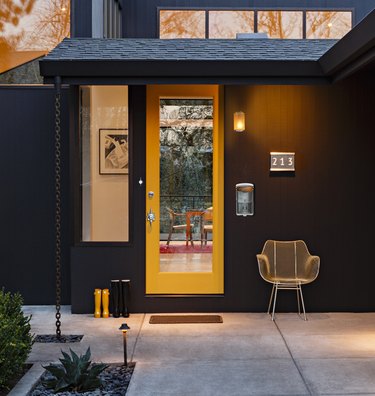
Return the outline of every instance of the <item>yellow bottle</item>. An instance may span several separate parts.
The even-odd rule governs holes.
[[[103,308],[102,315],[103,318],[108,318],[109,316],[109,289],[103,289],[102,294],[102,304]]]
[[[96,318],[100,318],[101,316],[101,306],[102,294],[102,290],[100,289],[95,289],[94,296],[95,302],[95,306],[94,317]]]

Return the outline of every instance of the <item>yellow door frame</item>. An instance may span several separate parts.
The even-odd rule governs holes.
[[[223,105],[222,101],[223,95],[219,95],[220,87],[216,85],[148,85],[147,90],[146,141],[146,209],[148,213],[151,209],[157,216],[151,226],[146,220],[146,294],[224,294],[224,152],[223,115]],[[160,98],[208,98],[213,99],[213,227],[214,241],[213,245],[212,272],[160,272],[160,257],[159,239],[160,225],[159,221],[160,215],[160,206],[159,202],[160,190],[160,163],[159,159],[160,153],[159,133],[160,127],[159,104]],[[153,198],[148,197],[149,190],[155,193]]]

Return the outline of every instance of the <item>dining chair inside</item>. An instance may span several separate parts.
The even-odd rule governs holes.
[[[201,246],[203,246],[203,244],[207,245],[208,236],[208,232],[212,234],[213,230],[213,207],[210,207],[203,212],[201,216]]]
[[[167,207],[167,211],[169,215],[170,222],[169,227],[169,232],[167,240],[167,245],[169,245],[171,240],[172,236],[173,233],[181,231],[185,232],[186,238],[189,238],[191,245],[193,245],[192,236],[192,232],[193,224],[190,225],[190,232],[186,234],[187,224],[185,223],[181,223],[178,219],[183,218],[185,222],[186,220],[186,214],[184,213],[178,213]],[[188,242],[186,239],[186,243]]]

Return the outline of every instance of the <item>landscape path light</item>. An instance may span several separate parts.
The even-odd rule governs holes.
[[[127,330],[131,329],[130,328],[126,323],[124,323],[120,326],[119,330],[121,330],[123,334],[123,340],[124,358],[124,364],[127,368],[127,334],[126,336]]]

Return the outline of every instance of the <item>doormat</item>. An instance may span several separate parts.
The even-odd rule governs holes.
[[[40,335],[36,335],[34,341],[34,342],[39,343],[74,343],[82,341],[83,335],[61,335],[59,339],[56,334],[42,334]]]
[[[212,253],[212,245],[205,245],[201,246],[200,244],[192,246],[189,244],[187,247],[184,243],[180,245],[160,245],[160,253],[162,254],[175,253]]]
[[[149,322],[151,324],[174,324],[207,323],[223,323],[223,318],[219,315],[151,315]]]

